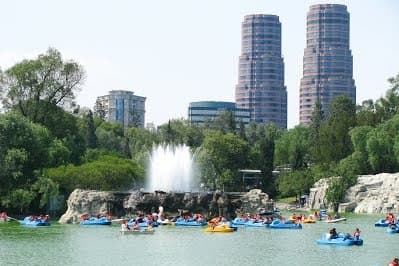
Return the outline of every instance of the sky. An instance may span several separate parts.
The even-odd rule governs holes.
[[[282,53],[285,64],[285,82],[288,94],[288,127],[292,128],[299,123],[299,86],[301,77],[306,35],[306,14],[311,4],[324,3],[347,4],[350,15],[350,47],[353,53],[354,77],[357,89],[357,104],[369,98],[375,100],[384,95],[389,86],[387,79],[399,73],[399,0],[393,0],[307,1],[295,0],[203,0],[199,1],[185,0],[133,0],[129,1],[73,0],[20,0],[16,1],[3,1],[0,11],[0,24],[2,28],[2,37],[0,43],[0,67],[4,70],[25,58],[34,58],[51,47],[60,51],[64,58],[79,62],[85,69],[87,77],[81,91],[77,93],[77,103],[83,107],[93,108],[97,96],[106,95],[111,90],[132,90],[137,95],[146,97],[146,123],[151,122],[157,125],[165,123],[170,119],[187,118],[189,102],[206,100],[217,101],[234,101],[235,89],[238,79],[238,60],[241,49],[241,24],[245,15],[262,13],[278,15],[282,24]]]

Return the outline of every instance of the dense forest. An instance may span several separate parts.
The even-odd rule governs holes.
[[[251,123],[247,128],[235,122],[232,113],[226,112],[203,127],[192,126],[184,119],[171,120],[154,130],[138,128],[124,128],[119,124],[110,124],[93,115],[91,109],[81,108],[74,103],[74,98],[84,84],[85,72],[82,66],[72,60],[63,60],[60,53],[53,48],[33,59],[22,61],[0,73],[0,94],[3,110],[0,114],[0,209],[12,212],[47,211],[50,198],[60,195],[67,197],[75,188],[105,190],[123,190],[142,186],[145,175],[147,158],[154,144],[167,143],[188,145],[195,151],[199,151],[197,158],[200,168],[201,182],[211,189],[237,190],[241,184],[239,169],[260,169],[262,173],[262,187],[272,197],[288,197],[308,192],[313,183],[323,177],[338,176],[342,178],[332,180],[327,195],[327,201],[335,205],[342,199],[345,189],[356,183],[356,175],[399,171],[399,75],[388,80],[389,84],[385,96],[375,101],[369,99],[358,106],[346,97],[339,96],[330,105],[328,112],[324,114],[321,104],[315,104],[310,127],[300,126],[287,130],[282,130],[271,124],[264,125]],[[277,166],[285,166],[279,175],[272,175]]]

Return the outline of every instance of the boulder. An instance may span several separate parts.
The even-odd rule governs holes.
[[[339,206],[339,211],[342,212],[369,213],[376,213],[399,212],[399,173],[390,174],[384,173],[374,175],[363,175],[358,177],[356,184],[347,190],[343,201]],[[315,183],[314,187],[310,189],[309,202],[309,206],[314,209],[327,208],[324,200],[327,188],[328,188],[328,182],[329,178],[324,178]]]
[[[81,219],[81,214],[87,214],[90,216],[96,216],[101,213],[102,214],[106,214],[109,212],[110,206],[115,199],[114,195],[109,192],[88,190],[75,189],[70,195],[67,201],[67,209],[66,213],[62,215],[59,221],[61,223],[79,223]]]
[[[252,213],[252,214],[261,212],[263,210],[273,210],[273,202],[269,200],[269,196],[265,193],[263,192],[259,189],[252,189],[241,197],[238,201],[238,202],[242,203],[238,205],[239,211],[239,212],[244,213]]]

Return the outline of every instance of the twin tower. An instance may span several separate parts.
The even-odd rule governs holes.
[[[349,44],[349,14],[345,5],[331,4],[319,4],[310,6],[310,10],[307,14],[307,35],[303,61],[303,75],[300,85],[300,124],[310,125],[313,110],[316,102],[321,102],[323,111],[327,114],[329,105],[338,95],[344,95],[356,102],[356,89],[353,77],[353,60]],[[246,15],[242,27],[242,35],[241,54],[239,60],[239,76],[236,88],[236,107],[251,110],[251,120],[257,123],[273,123],[282,128],[287,128],[287,90],[284,84],[284,64],[281,52],[281,24],[278,16],[261,14]]]

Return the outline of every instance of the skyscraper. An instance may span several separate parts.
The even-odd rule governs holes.
[[[318,4],[310,6],[310,10],[307,14],[307,44],[304,52],[303,67],[303,75],[300,86],[300,123],[307,125],[311,123],[311,118],[314,107],[317,100],[321,103],[323,111],[327,114],[329,105],[336,96],[343,95],[347,96],[356,102],[356,89],[353,77],[353,60],[349,44],[349,14],[345,5],[333,4]]]
[[[116,90],[109,91],[109,95],[101,96],[97,97],[95,108],[95,113],[101,117],[105,120],[111,123],[119,122],[125,127],[135,126],[136,127],[144,127],[145,111],[145,102],[146,98],[141,96],[136,96],[132,91]]]
[[[242,35],[241,54],[239,60],[239,75],[235,98],[237,108],[242,108],[249,109],[251,113],[251,120],[257,123],[273,123],[282,128],[287,128],[287,92],[284,83],[284,64],[281,52],[281,24],[278,16],[262,14],[246,15],[242,24]]]

